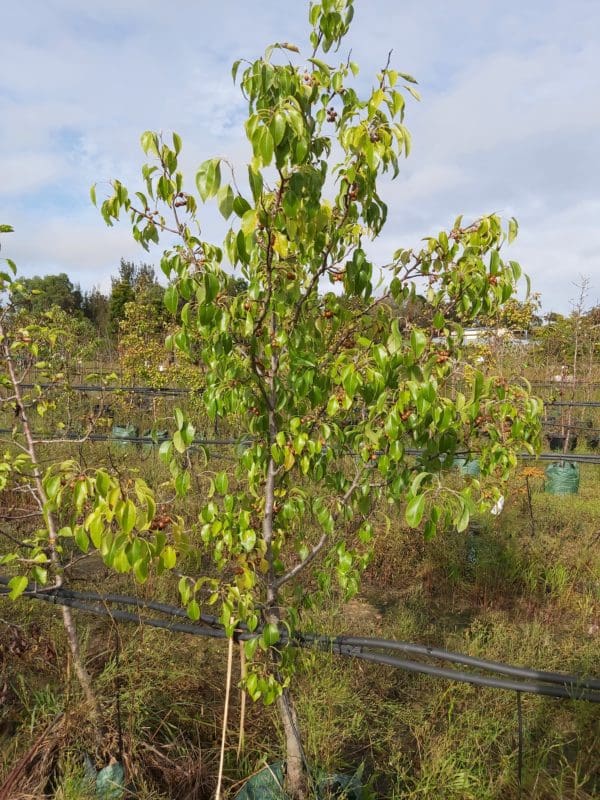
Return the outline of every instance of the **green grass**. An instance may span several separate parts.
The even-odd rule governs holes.
[[[366,572],[360,599],[347,605],[333,591],[323,611],[304,613],[302,626],[334,633],[348,632],[425,642],[487,658],[533,667],[598,674],[600,662],[600,498],[597,491],[600,468],[583,465],[579,496],[557,497],[543,494],[541,479],[532,480],[535,535],[531,532],[523,479],[517,475],[512,482],[503,515],[478,519],[477,533],[446,533],[428,543],[399,524],[378,532],[373,562]],[[309,763],[332,772],[352,772],[362,763],[374,797],[410,800],[517,800],[591,800],[600,794],[600,708],[586,704],[523,695],[524,754],[522,795],[517,782],[517,715],[515,694],[457,684],[321,654],[300,654],[295,695]],[[0,618],[20,625],[27,647],[20,655],[10,650],[10,628],[0,621],[0,688],[7,687],[0,728],[0,773],[5,776],[41,730],[58,712],[65,711],[66,722],[54,779],[59,800],[88,797],[82,754],[93,754],[99,767],[118,746],[117,696],[119,700],[128,774],[139,800],[174,800],[186,797],[208,798],[214,789],[222,719],[226,646],[221,643],[120,624],[121,652],[117,660],[114,631],[108,622],[77,614],[86,660],[102,703],[107,729],[104,753],[95,752],[92,731],[81,710],[77,687],[71,675],[58,610],[40,603],[0,601]],[[225,786],[232,797],[245,777],[282,755],[282,739],[274,709],[249,704],[246,725],[246,748],[238,762],[239,693],[235,691],[229,720]],[[84,585],[174,600],[175,577],[154,577],[140,590],[128,576],[112,576],[108,581],[101,575],[87,577]],[[156,459],[137,459],[136,464],[155,486],[165,479],[165,471]],[[200,475],[189,503],[192,510],[207,487],[206,475]],[[226,467],[226,461],[210,464],[210,470]]]

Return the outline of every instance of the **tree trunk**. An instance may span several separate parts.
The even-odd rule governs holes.
[[[285,739],[286,757],[285,791],[294,800],[304,800],[308,797],[307,784],[307,777],[304,767],[304,756],[300,737],[296,712],[289,690],[284,688],[282,695],[277,699],[277,706],[283,727]]]
[[[294,800],[308,800],[307,777],[304,767],[305,762],[295,708],[288,689],[284,688],[282,694],[277,700],[277,706],[284,732],[286,753],[285,792]],[[273,548],[273,528],[277,467],[272,456],[268,463],[264,495],[264,514],[262,524],[263,539],[266,546],[265,558],[268,564],[266,594],[266,621],[279,625],[280,617],[278,605],[278,586],[275,578]],[[274,443],[277,435],[275,377],[278,370],[278,356],[273,352],[270,362],[270,368],[265,394],[268,400],[269,446]],[[276,674],[279,659],[278,654],[272,651],[272,665]],[[272,337],[276,334],[275,319],[272,315],[270,326]],[[256,374],[260,381],[261,376]]]

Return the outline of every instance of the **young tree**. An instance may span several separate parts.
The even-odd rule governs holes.
[[[9,582],[11,600],[19,597],[27,587],[29,577],[44,585],[50,578],[56,587],[63,586],[62,544],[66,529],[62,529],[51,497],[58,488],[56,480],[48,482],[40,463],[38,448],[30,420],[31,415],[43,416],[47,408],[40,386],[29,392],[25,387],[31,367],[45,368],[48,364],[39,359],[45,357],[52,361],[52,350],[58,339],[59,330],[52,326],[53,315],[48,312],[46,324],[33,322],[21,324],[13,300],[17,300],[17,307],[22,309],[32,297],[30,281],[15,279],[16,268],[12,261],[6,260],[11,272],[0,272],[0,385],[4,390],[0,399],[0,410],[10,410],[14,423],[13,432],[14,450],[5,450],[0,461],[0,494],[11,487],[20,490],[33,499],[33,510],[25,516],[35,518],[40,526],[21,539],[12,534],[5,538],[0,553],[0,565],[17,570]],[[100,720],[100,711],[92,686],[92,682],[81,657],[78,637],[70,608],[62,607],[62,617],[75,673],[82,689],[91,719],[98,733]],[[11,226],[0,224],[0,233],[12,232]],[[51,311],[65,313],[53,306]]]
[[[58,588],[65,585],[68,567],[93,545],[114,569],[122,572],[129,571],[130,559],[137,564],[136,575],[140,581],[145,579],[149,562],[163,569],[173,562],[174,551],[162,534],[151,530],[156,508],[153,493],[136,474],[122,482],[102,469],[86,468],[73,459],[58,461],[45,468],[40,448],[75,443],[71,437],[61,440],[52,435],[49,439],[35,430],[53,404],[42,384],[59,384],[65,380],[68,360],[89,336],[87,320],[73,319],[54,305],[48,313],[34,315],[24,313],[30,293],[30,284],[17,278],[15,262],[4,258],[9,270],[0,272],[0,409],[12,423],[12,445],[5,448],[0,456],[0,523],[11,520],[9,531],[0,526],[0,565],[9,577],[9,598],[16,601],[27,588],[29,581]],[[103,756],[105,749],[103,715],[81,653],[75,622],[70,608],[62,605],[61,612],[74,672],[81,688],[95,735],[94,745]],[[4,499],[10,494],[22,498],[22,514],[13,515]],[[0,234],[11,232],[11,226],[0,224]],[[33,367],[40,383],[31,385]],[[144,547],[145,560],[134,557]],[[180,529],[179,521],[175,519],[175,530]]]
[[[202,202],[215,197],[222,215],[233,220],[222,248],[201,239],[196,200],[177,168],[182,140],[174,133],[171,145],[152,131],[142,134],[142,147],[154,163],[143,166],[144,191],[132,194],[117,180],[101,211],[109,225],[125,210],[131,217],[134,238],[146,248],[166,231],[179,242],[164,252],[160,265],[170,282],[163,301],[181,325],[166,343],[188,354],[192,332],[201,334],[206,410],[213,419],[228,417],[242,421],[250,437],[245,448],[238,448],[236,474],[216,473],[198,524],[188,523],[187,546],[212,553],[214,568],[207,576],[182,578],[178,589],[192,619],[198,618],[202,603],[215,605],[230,636],[241,624],[258,635],[245,644],[250,666],[244,687],[253,698],[277,703],[285,735],[287,789],[295,799],[307,795],[299,721],[290,691],[293,662],[289,640],[295,630],[300,603],[335,579],[347,595],[356,592],[370,553],[374,512],[402,510],[409,525],[432,537],[441,525],[466,529],[471,511],[496,499],[497,491],[475,478],[458,490],[447,474],[456,453],[477,450],[484,476],[494,488],[507,477],[522,446],[532,451],[538,440],[538,402],[521,389],[461,366],[461,326],[482,314],[494,314],[510,299],[520,272],[518,264],[504,261],[499,251],[507,237],[494,214],[465,225],[459,216],[451,230],[429,238],[420,250],[399,248],[383,268],[370,262],[364,243],[380,233],[388,213],[377,186],[383,172],[397,176],[400,157],[409,153],[410,139],[404,120],[405,92],[416,95],[413,78],[385,65],[365,97],[354,87],[358,66],[350,60],[327,64],[328,52],[339,47],[352,19],[352,0],[327,0],[310,6],[310,55],[304,60],[295,45],[279,42],[241,71],[241,88],[250,106],[245,128],[252,154],[248,169],[248,192],[241,192],[228,162],[216,157],[201,165],[195,181]],[[176,564],[179,538],[148,541],[150,510],[134,515],[116,482],[103,471],[101,481],[87,481],[85,502],[92,506],[81,529],[103,553],[108,564],[144,580],[153,561],[166,569]],[[193,424],[177,411],[177,432],[160,450],[170,465],[178,494],[184,494],[191,482],[183,456],[195,437]],[[419,298],[419,324],[398,324],[395,310]],[[233,295],[224,256],[247,284]],[[145,487],[138,494],[139,504],[148,503]]]
[[[262,635],[247,644],[248,657],[256,659],[245,685],[251,697],[277,701],[286,738],[288,790],[296,798],[305,792],[297,714],[289,694],[290,661],[280,626],[296,627],[297,601],[292,586],[309,573],[324,587],[334,574],[346,593],[357,591],[360,572],[369,559],[373,512],[384,501],[403,507],[407,522],[433,536],[438,526],[453,523],[462,531],[483,493],[477,480],[458,491],[446,485],[445,472],[456,452],[471,449],[473,437],[484,427],[488,435],[477,439],[483,473],[498,481],[506,478],[519,448],[536,443],[538,404],[520,389],[471,371],[463,376],[463,390],[453,393],[448,384],[460,355],[462,324],[482,314],[495,314],[510,298],[521,271],[515,262],[504,263],[499,250],[506,237],[495,215],[464,226],[459,217],[450,232],[429,238],[422,250],[399,249],[385,269],[385,289],[375,294],[376,271],[362,244],[380,233],[388,212],[378,192],[378,177],[387,170],[397,175],[400,156],[409,154],[410,136],[403,124],[405,100],[399,85],[414,95],[414,79],[385,65],[365,98],[352,87],[358,68],[351,60],[334,66],[324,60],[329,49],[339,46],[352,17],[352,0],[333,0],[310,6],[312,53],[306,61],[292,61],[297,47],[278,43],[242,71],[241,86],[250,108],[245,128],[253,153],[248,168],[249,196],[222,178],[230,164],[219,157],[203,163],[195,178],[202,202],[215,197],[224,218],[235,217],[222,249],[200,239],[196,198],[186,190],[177,163],[181,142],[174,134],[172,147],[152,131],[142,135],[142,147],[155,161],[142,169],[146,189],[133,200],[121,182],[114,181],[114,194],[101,205],[104,218],[111,225],[123,209],[131,215],[134,237],[145,247],[167,230],[181,242],[165,252],[160,265],[171,282],[165,294],[165,306],[180,318],[181,330],[167,343],[187,352],[192,329],[203,334],[207,412],[214,418],[232,415],[248,419],[252,443],[240,457],[235,482],[222,472],[214,477],[212,497],[202,510],[197,544],[212,551],[216,569],[231,580],[181,581],[179,592],[194,617],[208,587],[229,632],[241,623],[253,630],[263,624]],[[401,307],[419,294],[418,279],[426,281],[421,303],[428,309],[421,326],[400,332],[388,300]],[[191,439],[190,424],[180,415],[178,432],[163,453],[184,452]],[[234,298],[228,294],[224,254],[249,285]],[[270,666],[259,660],[259,647],[270,651]]]

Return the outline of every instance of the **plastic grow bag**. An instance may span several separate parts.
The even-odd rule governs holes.
[[[557,462],[549,465],[545,471],[546,477],[545,488],[545,492],[551,494],[577,494],[579,489],[580,477],[580,471],[578,463]]]
[[[123,765],[113,759],[107,766],[97,772],[89,756],[84,753],[84,768],[86,776],[90,784],[90,790],[95,785],[95,797],[99,800],[123,800],[125,793],[125,773]]]
[[[130,447],[132,443],[131,441],[126,441],[138,436],[138,428],[131,423],[124,426],[114,425],[111,430],[111,434],[114,439],[123,440],[118,442],[117,445],[120,448]]]
[[[121,763],[117,762],[105,767],[98,772],[96,780],[96,795],[99,800],[122,800],[125,792],[125,776],[124,769]]]
[[[281,761],[264,768],[250,778],[236,796],[235,800],[290,800],[283,789],[284,779],[284,766]],[[316,776],[316,799],[321,800],[329,800],[334,797],[340,800],[362,800],[364,796],[364,790],[359,777],[360,770],[357,774],[351,776],[342,774],[324,775]]]
[[[464,476],[479,477],[480,473],[480,468],[479,459],[454,458],[453,465],[459,469],[460,474]]]

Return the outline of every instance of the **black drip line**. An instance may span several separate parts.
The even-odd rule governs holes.
[[[139,444],[151,446],[159,445],[164,441],[170,441],[171,438],[155,440],[149,436],[130,436],[122,437],[109,434],[86,434],[79,435],[66,432],[45,434],[34,430],[32,434],[35,439],[65,443],[84,444],[88,443],[109,442],[123,445],[132,444]],[[600,454],[549,452],[534,454],[524,452],[517,455],[519,460],[526,461],[564,461],[576,463],[600,464]],[[251,445],[253,441],[247,437],[233,439],[194,439],[190,447],[228,447],[237,445],[241,448]],[[427,455],[426,451],[410,448],[405,448],[405,455],[418,457],[423,455]],[[466,451],[456,451],[452,457],[478,458],[478,454]],[[0,435],[7,434],[13,434],[14,429],[8,428],[0,428]],[[440,453],[438,458],[444,458],[448,454]],[[383,455],[383,451],[375,454]]]
[[[32,389],[38,387],[42,389],[61,389],[85,393],[126,393],[157,397],[169,397],[191,395],[202,395],[202,389],[188,389],[180,387],[163,387],[127,386],[96,385],[56,383],[21,383],[20,386],[25,389]],[[600,401],[552,400],[543,401],[545,406],[584,407],[594,408],[600,407]],[[573,383],[565,386],[559,386],[552,384],[559,391],[563,391],[567,388],[573,388]],[[532,386],[541,385],[530,382]]]
[[[600,679],[530,669],[478,658],[442,649],[411,643],[366,637],[342,636],[330,636],[313,633],[296,633],[291,635],[283,628],[280,633],[282,643],[300,648],[315,649],[333,654],[453,681],[484,687],[529,693],[563,699],[600,703]],[[145,608],[173,617],[186,617],[186,611],[166,604],[120,595],[101,595],[89,592],[79,592],[63,588],[40,589],[30,585],[23,596],[56,604],[69,606],[90,614],[109,617],[114,620],[216,639],[227,639],[226,631],[214,616],[202,615],[199,623],[180,622],[143,616],[138,611]],[[433,665],[393,655],[397,651],[470,667],[492,674],[481,674]],[[241,625],[235,635],[237,640],[244,641],[260,635],[260,628],[252,633]],[[107,607],[110,603],[138,608],[137,613]],[[10,578],[0,577],[0,584],[7,585]],[[0,595],[9,593],[7,589],[0,589]],[[510,678],[496,677],[507,674]]]

